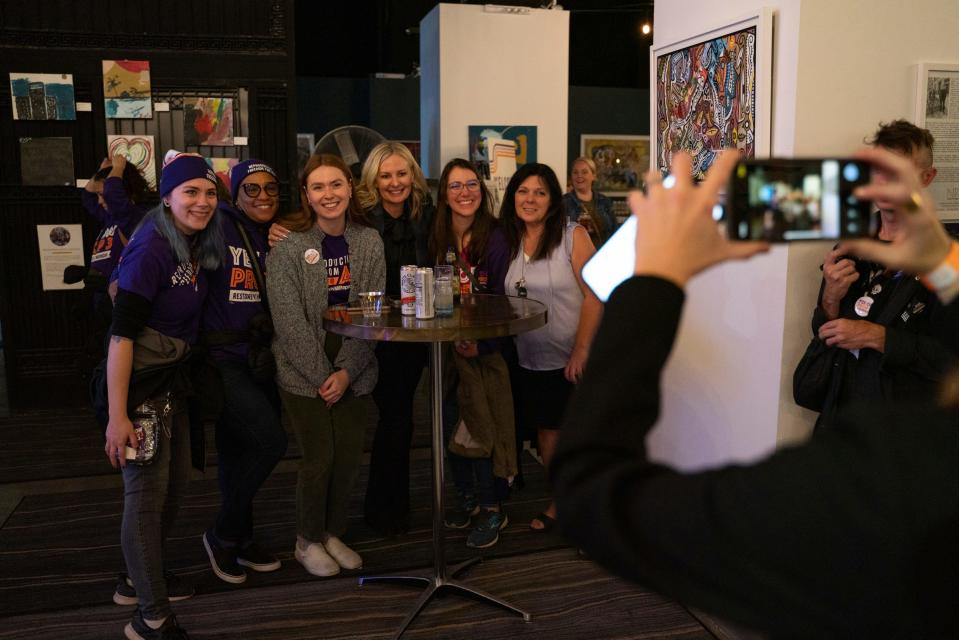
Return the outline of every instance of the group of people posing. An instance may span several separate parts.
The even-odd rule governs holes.
[[[497,219],[484,181],[470,161],[455,158],[442,170],[435,207],[422,172],[405,145],[386,142],[372,150],[357,182],[341,158],[329,154],[310,157],[297,182],[299,210],[281,214],[277,172],[267,163],[252,158],[232,168],[230,193],[218,195],[217,177],[200,155],[168,152],[159,182],[160,205],[147,212],[133,195],[122,158],[107,160],[87,187],[85,203],[103,226],[94,254],[95,266],[112,284],[97,305],[112,310],[105,370],[106,456],[122,470],[125,494],[121,541],[127,572],[120,575],[114,601],[138,606],[125,632],[129,639],[187,637],[172,613],[170,601],[190,597],[193,589],[164,568],[162,546],[188,482],[191,464],[202,464],[202,416],[215,422],[221,506],[202,538],[215,575],[229,583],[244,583],[248,571],[274,571],[281,562],[254,539],[253,498],[287,450],[287,437],[281,419],[281,407],[296,436],[302,456],[297,477],[295,558],[312,575],[329,576],[363,567],[362,557],[341,540],[347,528],[349,498],[360,468],[365,433],[375,403],[378,415],[364,509],[365,521],[381,535],[403,534],[410,526],[409,464],[415,391],[427,360],[426,345],[366,341],[324,331],[323,314],[334,305],[356,305],[360,291],[382,291],[399,298],[401,265],[451,264],[457,269],[460,296],[488,293],[528,296],[548,305],[547,326],[513,339],[454,343],[443,414],[458,501],[444,516],[448,528],[470,528],[467,546],[484,549],[495,544],[509,520],[501,504],[519,472],[514,419],[538,431],[539,452],[550,462],[567,400],[583,372],[602,306],[581,280],[581,267],[616,226],[607,204],[579,175],[574,198],[579,208],[568,208],[557,176],[546,164],[523,165],[511,179]],[[148,464],[129,460],[145,443],[136,427],[142,416],[153,416],[157,425],[157,447]],[[494,411],[477,411],[476,384],[499,393]],[[528,526],[547,531],[556,523],[552,504]],[[587,159],[574,162],[574,175],[592,171]],[[476,415],[494,416],[481,425]]]

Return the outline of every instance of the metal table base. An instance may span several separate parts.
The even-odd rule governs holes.
[[[501,599],[456,580],[456,576],[483,559],[478,557],[448,568],[445,559],[444,536],[445,531],[443,497],[445,485],[443,460],[445,452],[442,419],[442,342],[430,342],[430,374],[431,378],[433,525],[432,531],[434,560],[432,577],[406,576],[371,576],[358,578],[360,586],[370,583],[418,584],[426,587],[394,635],[394,640],[398,640],[416,617],[426,606],[434,596],[444,591],[475,598],[506,609],[522,616],[525,622],[531,621],[531,615]]]

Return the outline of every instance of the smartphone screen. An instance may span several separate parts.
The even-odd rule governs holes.
[[[621,283],[633,275],[635,263],[636,217],[631,215],[595,254],[583,265],[582,276],[584,281],[602,302],[606,302],[614,289]]]
[[[856,199],[853,190],[870,182],[870,165],[857,159],[827,159],[751,159],[740,162],[733,171],[727,194],[726,221],[729,237],[738,240],[764,240],[772,242],[833,239],[870,236],[875,230],[875,219],[871,202]]]

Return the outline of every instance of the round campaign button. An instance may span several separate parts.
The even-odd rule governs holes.
[[[864,317],[868,316],[870,309],[874,302],[874,299],[867,295],[864,295],[856,301],[854,309],[857,315],[861,317]]]
[[[320,258],[320,254],[318,250],[311,248],[306,250],[304,254],[304,259],[307,263],[312,265],[317,263]]]

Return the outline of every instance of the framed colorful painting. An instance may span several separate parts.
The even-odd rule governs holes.
[[[625,197],[630,190],[642,187],[643,174],[650,169],[650,136],[627,135],[581,134],[580,156],[592,159],[596,165],[596,179],[593,189],[611,197]]]
[[[674,153],[685,150],[694,157],[694,177],[701,179],[719,151],[726,148],[739,148],[749,157],[764,157],[769,155],[772,87],[772,9],[762,8],[754,13],[723,26],[674,42],[653,47],[650,60],[654,89],[651,95],[651,132],[654,168],[667,173]]]

